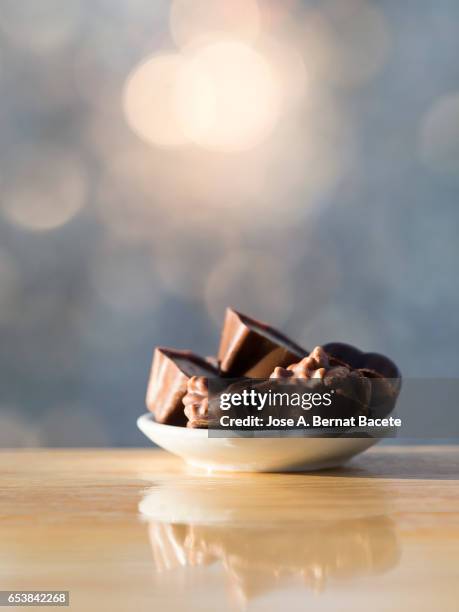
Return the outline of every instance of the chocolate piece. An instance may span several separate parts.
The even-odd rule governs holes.
[[[270,379],[284,379],[289,378],[312,379],[318,379],[323,380],[326,373],[330,373],[331,369],[343,368],[348,369],[343,365],[332,365],[325,351],[318,345],[308,356],[303,358],[300,362],[288,366],[287,369],[280,367],[276,367],[273,373],[270,375]]]
[[[333,390],[336,394],[332,406],[321,411],[322,416],[343,416],[347,417],[359,415],[367,415],[371,394],[371,385],[365,375],[358,370],[353,369],[339,360],[329,357],[322,347],[317,346],[310,354],[299,362],[291,365],[286,368],[276,367],[269,379],[287,383],[291,381],[300,383],[304,381],[315,390],[319,387],[322,392]]]
[[[366,369],[375,371],[382,376],[389,379],[397,379],[401,380],[401,375],[399,370],[395,364],[387,356],[377,353],[367,353],[363,352],[354,346],[344,343],[334,342],[323,345],[323,348],[329,357],[336,358],[356,369]]]
[[[376,353],[366,353],[351,345],[343,343],[330,343],[323,346],[324,349],[331,358],[336,358],[357,370],[367,378],[371,384],[371,395],[369,408],[371,417],[382,418],[386,417],[393,409],[400,391],[402,377],[397,365],[384,355]]]
[[[193,376],[188,380],[187,387],[187,392],[183,399],[183,403],[185,407],[184,412],[188,420],[187,427],[192,428],[208,428],[208,383],[207,378],[199,376]]]
[[[185,425],[187,420],[185,415],[182,400],[187,391],[187,384],[189,379],[194,376],[208,376],[213,377],[218,375],[218,370],[205,360],[192,352],[162,348],[157,348],[154,354],[152,367],[146,397],[146,404],[148,408],[155,416],[156,422],[174,425]]]
[[[187,392],[183,399],[183,403],[185,407],[184,413],[188,419],[187,427],[192,428],[211,428],[219,426],[220,410],[220,393],[237,393],[257,387],[251,384],[256,382],[243,377],[235,382],[233,382],[221,377],[217,378],[213,378],[212,393],[209,397],[209,377],[192,377],[187,384]],[[250,415],[250,408],[238,407],[237,417]]]
[[[221,371],[225,376],[234,377],[267,378],[276,366],[286,367],[304,357],[308,353],[278,331],[265,324],[240,313],[228,307],[226,313],[218,355]]]

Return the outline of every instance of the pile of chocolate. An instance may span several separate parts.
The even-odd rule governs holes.
[[[208,380],[217,378],[230,384],[236,379],[259,379],[286,382],[290,380],[316,382],[327,388],[338,390],[345,398],[352,397],[358,413],[381,418],[387,416],[394,407],[401,385],[401,375],[396,365],[385,356],[375,353],[364,353],[350,345],[342,343],[332,343],[316,347],[310,353],[268,325],[228,308],[226,314],[217,358],[203,358],[191,352],[166,348],[156,348],[146,395],[146,404],[158,423],[195,428],[207,428],[209,424],[209,405]]]

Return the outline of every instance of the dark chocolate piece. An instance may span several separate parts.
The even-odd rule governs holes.
[[[154,415],[157,422],[174,425],[186,425],[187,419],[185,415],[182,400],[187,391],[187,383],[192,376],[201,376],[214,377],[218,375],[217,369],[204,359],[190,351],[185,351],[162,348],[157,348],[154,353],[150,377],[147,390],[146,401],[147,407]]]
[[[386,417],[393,409],[400,391],[402,377],[397,365],[384,355],[377,353],[366,353],[351,345],[344,343],[330,343],[322,346],[330,358],[335,358],[357,370],[368,379],[371,384],[370,417],[382,418]]]
[[[307,355],[306,351],[281,333],[265,324],[240,313],[228,307],[226,314],[219,349],[218,357],[222,374],[229,377],[268,378],[276,366],[285,367],[300,360]]]

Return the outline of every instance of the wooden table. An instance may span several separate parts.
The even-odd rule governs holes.
[[[189,470],[176,458],[157,450],[55,451],[0,451],[0,590],[58,589],[71,591],[71,609],[85,611],[218,611],[246,609],[255,610],[344,610],[456,612],[459,608],[459,447],[405,448],[387,447],[369,451],[340,471],[305,474],[208,474]]]

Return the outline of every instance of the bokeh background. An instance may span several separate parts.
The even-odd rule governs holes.
[[[144,392],[154,345],[167,345],[214,354],[225,305],[231,304],[282,329],[308,348],[327,341],[347,341],[392,355],[406,376],[458,377],[459,369],[459,240],[459,5],[456,0],[316,0],[38,0],[0,0],[0,446],[143,445],[144,441],[135,428],[135,419],[144,409]]]

